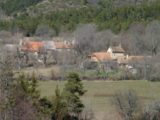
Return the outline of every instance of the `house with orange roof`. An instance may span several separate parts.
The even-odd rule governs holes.
[[[88,55],[88,59],[89,63],[91,63],[98,67],[98,69],[105,71],[109,71],[115,67],[116,65],[117,67],[116,62],[116,61],[112,59],[111,55],[109,54],[111,53],[105,52],[93,52],[95,53],[91,53]],[[98,65],[95,65],[96,64]]]
[[[127,67],[131,65],[131,64],[136,62],[139,61],[143,60],[144,59],[148,59],[152,57],[150,56],[126,56],[124,57],[118,57],[117,60],[118,65],[121,67],[124,66],[122,67]]]
[[[110,53],[110,54],[112,58],[113,59],[117,59],[118,57],[122,57],[126,56],[126,52],[125,51],[121,46],[121,45],[117,46],[112,46],[108,48],[107,52]]]
[[[27,51],[32,52],[37,52],[37,53],[41,51],[41,50],[44,51],[44,43],[42,42],[37,42],[29,41],[25,41],[27,42],[22,42],[21,50],[25,52]]]
[[[70,51],[71,50],[73,46],[72,42],[62,41],[56,41],[58,42],[54,42],[54,44],[56,51],[60,51],[65,50]]]
[[[89,53],[88,57],[91,63],[92,62],[107,62],[112,61],[112,59],[110,55],[110,53],[104,52],[95,52],[90,54]]]
[[[134,69],[133,64],[134,63],[141,61],[141,60],[151,58],[151,56],[129,56],[125,50],[120,46],[111,46],[111,48],[110,46],[106,52],[95,52],[91,53],[88,55],[88,59],[90,63],[96,63],[103,68],[107,65],[107,69],[112,67],[114,66],[119,67],[123,67],[134,70],[134,71],[135,74],[135,69]]]
[[[123,67],[127,65],[128,64],[128,60],[129,56],[127,55],[125,56],[118,56],[116,60],[118,65],[121,67]]]
[[[34,41],[24,41],[26,42],[22,42],[20,43],[21,47],[21,50],[27,52],[25,51],[34,52],[40,52],[41,50],[52,51],[57,51],[59,52],[65,50],[69,51],[73,48],[73,44],[72,42],[62,41],[55,41],[57,42],[51,41],[36,42]]]

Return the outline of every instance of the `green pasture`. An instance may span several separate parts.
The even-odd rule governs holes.
[[[122,90],[124,91],[128,89],[134,89],[137,93],[138,95],[141,99],[143,104],[146,105],[146,103],[149,103],[156,99],[160,98],[160,82],[151,82],[143,80],[133,80],[115,81],[100,81],[96,80],[98,81],[83,81],[85,89],[87,90],[87,92],[82,99],[86,106],[94,110],[95,111],[105,111],[112,105],[110,104],[115,91]],[[63,81],[45,81],[39,83],[39,89],[41,93],[41,96],[45,96],[50,97],[54,95],[54,91],[57,85],[58,85],[61,90],[63,89],[65,82]]]

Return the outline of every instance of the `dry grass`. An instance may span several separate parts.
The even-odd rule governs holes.
[[[59,66],[51,66],[47,67],[42,67],[35,69],[37,68],[31,68],[33,67],[22,70],[20,71],[28,74],[32,74],[33,72],[37,75],[45,76],[46,77],[50,77],[51,75],[51,71],[55,70],[54,71],[55,73],[59,73]]]

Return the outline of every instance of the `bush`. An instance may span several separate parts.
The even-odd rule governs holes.
[[[150,105],[144,116],[144,120],[160,120],[160,100],[156,100],[152,105]]]
[[[139,98],[134,90],[130,89],[126,91],[117,91],[114,96],[111,103],[116,107],[116,111],[117,110],[124,120],[136,120],[137,117],[138,119],[140,114],[141,116],[141,104]]]
[[[55,80],[56,78],[56,74],[53,68],[51,71],[51,80]]]

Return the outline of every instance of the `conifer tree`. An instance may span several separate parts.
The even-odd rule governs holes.
[[[80,78],[78,74],[76,73],[69,73],[69,75],[67,77],[67,83],[65,85],[63,92],[64,98],[66,101],[67,106],[69,113],[71,117],[78,118],[78,116],[83,110],[84,106],[81,100],[80,101],[80,96],[83,96],[85,94],[86,90],[84,90],[84,88]]]
[[[82,0],[83,5],[87,5],[88,4],[88,0]]]
[[[65,119],[68,114],[68,112],[66,104],[64,101],[59,89],[57,85],[55,92],[55,96],[53,98],[53,114],[52,119],[55,120],[64,120],[64,117]]]
[[[28,98],[32,100],[34,102],[35,102],[39,99],[40,95],[39,89],[38,91],[37,89],[38,85],[38,81],[34,73],[33,73],[31,77],[28,75],[27,77],[24,73],[22,74],[18,77],[18,88],[19,86],[21,90],[26,94]]]
[[[38,89],[37,90],[38,85],[38,81],[34,73],[33,72],[32,76],[28,75],[26,75],[23,73],[18,77],[16,86],[18,91],[20,91],[25,95],[23,96],[34,110],[34,115],[38,117],[37,119],[39,119],[44,115],[40,113],[42,112],[40,111],[42,106],[40,106],[40,93]]]

